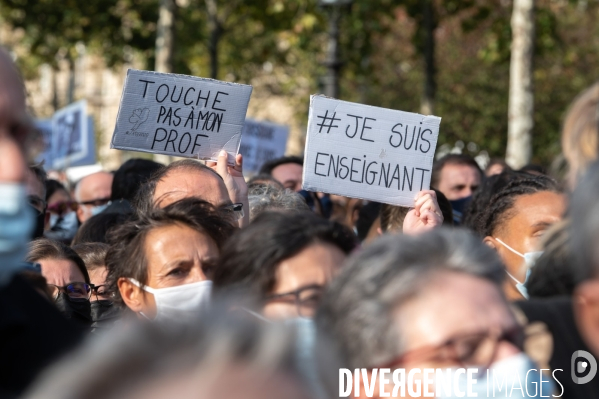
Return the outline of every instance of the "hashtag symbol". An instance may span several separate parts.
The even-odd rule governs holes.
[[[327,127],[327,134],[330,133],[331,128],[337,128],[338,126],[332,124],[336,121],[340,121],[342,119],[338,118],[335,118],[336,114],[336,112],[333,113],[331,118],[328,115],[328,110],[327,110],[324,116],[316,116],[321,119],[322,119],[322,122],[316,125],[320,127],[319,132],[320,134],[322,131],[323,127]],[[329,123],[327,126],[327,121],[329,121]]]

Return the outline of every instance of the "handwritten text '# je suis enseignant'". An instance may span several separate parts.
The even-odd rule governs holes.
[[[433,156],[437,141],[440,118],[359,105],[321,97],[313,97],[306,155],[305,176],[311,189],[318,188],[332,193],[374,200],[401,205],[409,205],[408,197],[413,201],[412,193],[429,187]]]

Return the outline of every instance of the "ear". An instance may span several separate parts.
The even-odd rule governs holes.
[[[573,295],[573,305],[576,322],[579,331],[584,341],[595,355],[599,355],[599,279],[592,279],[581,283],[577,286]]]
[[[84,215],[84,211],[83,206],[79,205],[76,211],[77,217],[80,223],[83,223],[82,219]]]
[[[498,244],[493,237],[489,236],[487,236],[483,239],[483,243],[493,249],[497,251],[499,246]]]
[[[119,278],[117,283],[120,294],[126,306],[134,312],[138,313],[143,310],[143,293],[141,289],[133,284],[129,279],[121,277]]]
[[[378,227],[377,230],[377,234],[380,236],[384,235],[383,234],[383,232],[381,228],[382,227]]]

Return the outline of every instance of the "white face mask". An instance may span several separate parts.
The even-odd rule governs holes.
[[[525,285],[529,277],[531,270],[534,266],[537,260],[543,253],[543,251],[539,251],[529,252],[523,254],[515,250],[498,238],[494,238],[505,247],[512,252],[516,254],[524,259],[524,266],[526,269],[525,274],[525,278],[524,282],[521,282],[512,275],[506,270],[506,272],[516,283],[516,287],[521,294],[527,299],[529,298],[526,286]]]
[[[143,285],[133,278],[128,278],[132,283],[147,292],[153,294],[156,306],[156,315],[154,320],[180,320],[191,315],[196,314],[204,307],[207,306],[210,300],[212,281],[204,281],[172,287],[164,288],[153,288]],[[147,318],[147,316],[140,312],[143,316]]]
[[[91,208],[91,215],[94,216],[95,216],[103,212],[111,203],[110,200],[109,202],[103,205],[96,206]]]
[[[44,236],[51,239],[60,240],[68,240],[72,239],[75,235],[77,231],[79,226],[76,212],[72,211],[60,216],[53,214],[50,215],[50,224],[51,228],[43,234]]]
[[[468,395],[467,377],[465,373],[458,375],[457,387],[452,385],[452,393],[448,394],[444,390],[441,384],[437,384],[438,399],[458,397],[459,393],[464,393],[459,397],[498,398],[517,398],[542,397],[549,397],[553,392],[553,383],[549,376],[541,377],[540,370],[525,353],[520,353],[503,360],[493,363],[488,370],[484,370],[476,379],[476,383],[470,385],[472,394]]]
[[[34,216],[28,205],[25,188],[22,184],[1,182],[0,185],[0,286],[9,282],[14,272],[20,269],[27,252],[27,246],[30,239],[34,226]]]

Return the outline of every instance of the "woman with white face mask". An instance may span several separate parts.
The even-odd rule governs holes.
[[[77,203],[71,199],[70,195],[64,186],[58,181],[50,179],[46,183],[46,201],[48,204],[47,210],[50,214],[49,222],[44,233],[45,237],[69,244],[77,232],[79,225],[76,212],[77,208]]]
[[[162,209],[157,208],[140,215],[138,219],[124,224],[112,233],[110,239],[111,247],[106,258],[106,265],[108,269],[107,284],[114,293],[115,302],[125,306],[142,318],[153,320],[179,320],[196,312],[208,303],[211,289],[210,267],[215,258],[219,255],[222,245],[235,230],[224,210],[217,209],[207,202],[196,198],[187,198],[174,203]]]

